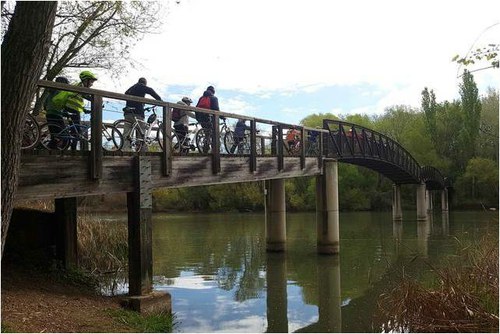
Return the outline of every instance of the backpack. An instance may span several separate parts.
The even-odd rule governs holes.
[[[181,110],[177,108],[173,108],[172,113],[172,121],[176,122],[179,121],[182,116],[181,114]]]
[[[211,109],[211,103],[210,96],[202,96],[199,100],[196,106],[196,107],[201,108],[207,109]],[[208,122],[209,118],[209,114],[200,112],[196,112],[196,120],[199,122]]]

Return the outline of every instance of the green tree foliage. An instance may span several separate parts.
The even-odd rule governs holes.
[[[52,41],[42,79],[52,80],[67,68],[102,68],[117,76],[127,69],[124,62],[133,65],[137,65],[130,57],[130,48],[146,34],[157,32],[163,20],[162,2],[150,2],[132,1],[128,2],[116,1],[63,1],[58,3],[55,25],[52,34]],[[2,6],[2,25],[7,24],[10,19],[10,6]]]
[[[480,121],[481,117],[481,102],[479,98],[477,85],[474,81],[473,75],[465,69],[462,83],[458,86],[460,87],[461,103],[464,123],[462,129],[463,146],[466,155],[464,159],[468,160],[476,155],[475,151],[477,138],[479,134]]]
[[[468,198],[477,199],[478,201],[487,203],[490,205],[494,205],[498,203],[498,184],[499,180],[498,165],[495,161],[484,158],[474,158],[469,160],[464,174],[457,180],[457,186],[461,191],[461,195],[466,202]]]
[[[494,68],[499,68],[499,56],[500,44],[490,44],[486,46],[478,48],[473,51],[468,53],[466,56],[462,57],[459,55],[455,55],[452,60],[453,61],[466,66],[474,64],[479,61],[485,61],[489,62],[489,66],[481,69]]]
[[[304,126],[311,127],[318,127],[323,128],[323,120],[326,119],[338,120],[340,118],[330,113],[323,114],[321,113],[319,114],[313,114],[309,115],[300,121],[300,124]]]
[[[481,99],[482,106],[480,126],[480,130],[478,138],[478,144],[477,151],[479,156],[491,159],[498,163],[499,159],[499,96],[498,92],[491,88],[487,92],[486,96]]]
[[[430,92],[426,86],[422,92],[422,100],[421,105],[425,115],[426,119],[426,125],[433,142],[436,142],[436,113],[436,98],[432,89]]]

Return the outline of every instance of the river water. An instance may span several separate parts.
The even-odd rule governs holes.
[[[154,289],[168,291],[172,297],[172,306],[176,321],[174,332],[381,332],[380,327],[373,320],[378,296],[396,283],[402,273],[421,281],[433,281],[432,267],[443,266],[447,258],[454,255],[466,243],[479,240],[487,233],[498,239],[498,212],[450,212],[448,217],[436,212],[427,222],[416,222],[416,212],[404,212],[404,221],[393,224],[391,213],[356,212],[340,214],[340,254],[336,256],[317,255],[315,213],[287,213],[287,253],[265,253],[265,223],[263,214],[155,214],[153,218]]]

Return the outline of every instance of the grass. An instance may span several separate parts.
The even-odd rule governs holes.
[[[378,304],[378,312],[384,326],[383,331],[410,332],[499,332],[499,313],[498,302],[499,298],[498,241],[493,237],[482,239],[479,243],[467,245],[460,244],[461,250],[459,256],[449,262],[444,269],[433,269],[437,276],[436,285],[431,287],[424,286],[409,277],[404,277],[399,285],[391,291],[380,296]]]
[[[174,320],[174,315],[166,314],[142,315],[136,312],[127,310],[108,310],[109,313],[115,320],[132,327],[138,332],[155,333],[168,332],[172,332],[174,326],[175,326]]]

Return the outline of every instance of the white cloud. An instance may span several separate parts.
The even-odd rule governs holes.
[[[152,87],[164,87],[163,93],[169,100],[186,94],[197,100],[207,85],[212,84],[218,89],[246,92],[262,98],[277,94],[292,96],[296,91],[313,92],[325,86],[347,86],[369,84],[375,91],[361,94],[378,94],[382,91],[389,93],[381,97],[375,111],[366,109],[369,113],[382,112],[385,107],[396,104],[410,104],[417,107],[420,103],[420,91],[426,86],[435,90],[439,100],[456,98],[458,90],[457,65],[450,60],[456,54],[465,55],[472,45],[479,46],[499,42],[500,24],[484,32],[485,28],[499,22],[500,2],[496,0],[457,1],[453,2],[424,0],[419,1],[367,0],[336,1],[322,0],[301,1],[297,0],[278,1],[264,0],[241,1],[227,0],[181,0],[178,5],[171,1],[163,33],[148,36],[138,43],[133,52],[134,57],[143,59],[144,70],[132,70],[117,85],[118,91],[123,91],[141,76],[147,76]],[[474,74],[479,87],[499,86],[498,71],[482,71]],[[224,110],[237,110],[244,115],[253,112],[251,104],[241,99],[224,100]],[[191,92],[173,92],[170,88],[173,84],[195,87]]]

